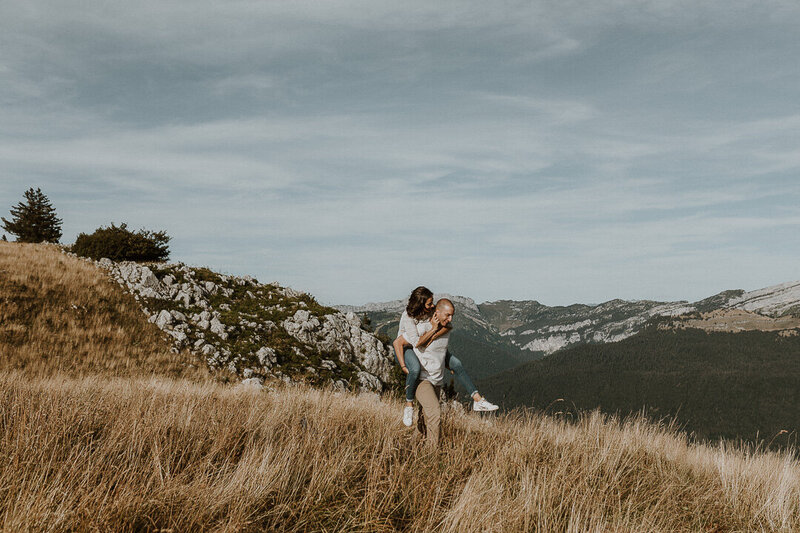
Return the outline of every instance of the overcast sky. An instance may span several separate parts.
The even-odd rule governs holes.
[[[27,0],[0,2],[0,210],[4,217],[28,187],[42,187],[63,219],[64,243],[111,222],[169,232],[173,260],[306,290],[326,304],[354,304],[403,298],[417,285],[482,300],[535,299],[546,304],[597,303],[611,299],[697,300],[730,288],[755,289],[800,278],[800,4],[795,1],[568,1],[509,2],[463,1],[187,1],[85,2]]]

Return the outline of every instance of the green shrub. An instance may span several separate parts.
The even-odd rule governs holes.
[[[163,231],[154,232],[142,229],[137,232],[130,231],[124,223],[117,227],[113,223],[108,227],[101,227],[97,229],[90,235],[83,233],[79,234],[71,250],[78,255],[95,259],[106,258],[116,261],[128,260],[133,261],[166,261],[169,256],[168,244],[170,237]]]

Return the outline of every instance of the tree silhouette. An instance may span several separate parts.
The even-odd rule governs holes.
[[[26,202],[21,202],[11,209],[11,220],[1,217],[4,229],[9,233],[16,236],[18,242],[50,242],[57,243],[62,235],[61,226],[62,220],[57,218],[55,210],[46,195],[39,189],[30,188],[24,194]]]

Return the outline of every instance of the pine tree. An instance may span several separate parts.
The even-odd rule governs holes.
[[[3,228],[9,233],[17,236],[17,242],[58,242],[62,235],[61,226],[62,220],[57,218],[55,210],[46,195],[39,189],[30,188],[24,194],[27,203],[21,202],[10,210],[12,216],[10,221],[0,217],[3,223]]]

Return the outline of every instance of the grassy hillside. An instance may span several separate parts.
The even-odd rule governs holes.
[[[634,419],[622,424],[595,414],[570,423],[539,415],[490,421],[452,411],[445,419],[442,450],[430,454],[398,420],[399,402],[378,400],[374,395],[339,394],[302,387],[281,388],[269,393],[254,393],[227,385],[140,378],[31,379],[20,373],[2,373],[0,381],[0,527],[6,531],[435,531],[448,532],[541,531],[605,532],[794,531],[800,528],[800,465],[787,455],[741,452],[692,445],[670,431]]]
[[[205,364],[192,358],[187,352],[176,354],[170,352],[170,344],[156,326],[149,323],[134,298],[123,291],[101,271],[92,265],[64,254],[56,246],[0,242],[0,370],[20,369],[31,375],[49,375],[57,372],[75,375],[88,372],[107,372],[116,375],[148,375],[153,373],[202,379],[206,375]]]
[[[800,418],[800,337],[767,332],[715,333],[692,329],[672,331],[662,331],[653,328],[618,343],[576,347],[492,378],[478,384],[485,395],[502,400],[505,406],[533,405],[544,407],[554,403],[553,410],[599,409],[609,413],[635,413],[644,408],[652,417],[675,417],[685,429],[700,438],[738,438],[754,441],[764,439],[782,445],[796,441]]]
[[[0,531],[226,531],[412,531],[671,532],[800,531],[800,465],[789,452],[769,453],[693,444],[673,430],[632,418],[624,422],[595,413],[571,419],[523,412],[484,418],[452,408],[443,419],[442,449],[431,453],[399,419],[402,403],[395,397],[339,392],[273,382],[264,391],[224,383],[187,362],[188,353],[175,354],[133,301],[89,264],[63,256],[53,247],[0,244],[2,363],[0,370]]]

